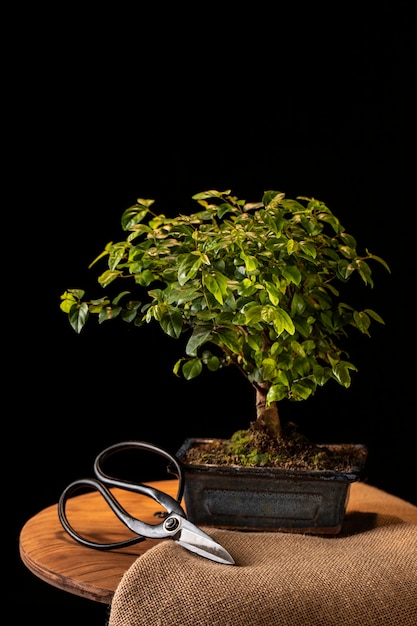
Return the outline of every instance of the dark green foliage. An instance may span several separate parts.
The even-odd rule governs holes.
[[[338,219],[324,203],[311,198],[287,199],[282,192],[266,191],[261,202],[249,204],[233,196],[230,192],[208,191],[193,196],[200,208],[197,213],[169,218],[152,212],[153,200],[140,199],[122,215],[122,225],[127,234],[125,241],[109,244],[93,264],[105,256],[108,266],[97,278],[106,295],[94,300],[87,300],[82,289],[69,289],[62,295],[61,309],[68,314],[71,325],[79,334],[91,315],[96,315],[100,323],[117,318],[139,327],[156,321],[167,335],[175,338],[186,337],[184,355],[173,367],[175,374],[191,379],[199,375],[205,366],[212,371],[231,364],[239,368],[251,384],[264,395],[267,407],[283,399],[304,400],[331,379],[348,388],[351,382],[350,372],[356,369],[338,343],[353,328],[367,335],[372,321],[384,322],[372,309],[357,310],[342,297],[343,286],[354,276],[358,276],[362,284],[373,287],[370,262],[378,262],[390,271],[384,260],[368,252],[358,254],[355,238],[344,230]],[[111,294],[118,283],[124,289],[115,297]]]

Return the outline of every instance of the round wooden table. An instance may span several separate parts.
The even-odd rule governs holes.
[[[138,557],[160,541],[147,539],[132,546],[110,551],[97,550],[77,543],[63,528],[58,517],[58,505],[56,504],[44,509],[27,521],[21,531],[19,539],[19,549],[21,558],[26,567],[40,579],[62,590],[102,603],[110,604],[114,593],[123,575]],[[134,535],[131,531],[119,521],[97,492],[82,494],[69,499],[67,505],[67,516],[70,523],[78,532],[88,539],[97,542],[111,542],[124,540]],[[113,494],[130,514],[147,523],[158,524],[162,519],[157,515],[165,509],[148,497],[117,489],[112,489]],[[147,482],[175,498],[177,494],[178,481],[174,479]]]

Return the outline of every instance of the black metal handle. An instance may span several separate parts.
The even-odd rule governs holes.
[[[147,538],[162,539],[173,535],[173,530],[167,524],[171,517],[175,519],[187,517],[180,503],[183,495],[184,481],[182,470],[176,458],[166,451],[152,444],[139,441],[125,441],[111,446],[102,451],[95,459],[94,470],[97,478],[86,478],[75,481],[68,485],[61,495],[58,504],[58,514],[61,524],[70,536],[78,542],[88,547],[100,550],[111,550],[135,544]],[[136,535],[132,538],[112,543],[100,543],[89,540],[78,533],[69,522],[66,513],[66,505],[68,500],[75,492],[87,488],[98,491],[118,518],[123,523]],[[148,450],[166,458],[174,465],[176,472],[169,468],[169,472],[176,475],[179,481],[176,499],[165,493],[153,487],[140,483],[135,483],[109,476],[103,472],[101,465],[110,455],[132,448]],[[166,509],[167,513],[166,519],[162,523],[153,525],[141,521],[131,516],[121,505],[110,491],[109,487],[116,487],[150,497]]]
[[[110,476],[103,471],[102,466],[106,459],[125,450],[132,449],[146,450],[156,454],[165,458],[174,466],[174,469],[170,464],[166,470],[178,478],[178,487],[177,494],[175,499],[177,503],[181,502],[183,496],[184,486],[184,480],[183,471],[176,457],[165,450],[148,442],[140,441],[130,440],[114,444],[99,453],[94,462],[94,471],[97,478],[109,486],[117,487],[146,495],[154,499],[165,508],[169,510],[172,498],[166,494],[156,489],[140,483],[135,483]],[[185,515],[181,508],[173,506],[172,510],[180,514]]]

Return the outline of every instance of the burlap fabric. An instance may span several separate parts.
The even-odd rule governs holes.
[[[123,577],[115,593],[109,615],[108,626],[265,626],[269,625],[292,626],[417,626],[417,507],[385,492],[362,483],[353,483],[346,518],[341,534],[330,537],[283,533],[262,533],[204,529],[231,553],[237,564],[233,566],[218,564],[193,554],[169,540],[160,543],[136,560]]]

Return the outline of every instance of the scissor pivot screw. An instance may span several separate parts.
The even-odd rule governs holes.
[[[169,532],[173,532],[177,530],[180,524],[179,518],[175,517],[170,517],[164,521],[164,528]]]

